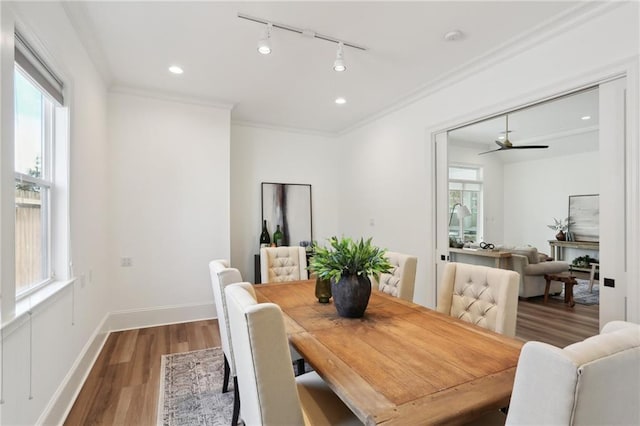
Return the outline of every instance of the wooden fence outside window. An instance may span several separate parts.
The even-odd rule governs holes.
[[[36,191],[16,189],[15,208],[15,231],[16,281],[16,293],[32,284],[42,281],[44,279],[42,269],[42,224],[41,193]]]

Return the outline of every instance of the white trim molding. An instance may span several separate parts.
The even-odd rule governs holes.
[[[206,320],[216,318],[216,311],[213,303],[204,303],[202,304],[189,304],[126,310],[111,312],[107,324],[110,331],[118,331],[179,323],[202,320]]]
[[[109,334],[105,328],[108,317],[107,313],[85,345],[67,374],[58,387],[36,423],[40,425],[53,424],[59,425],[63,424],[95,363],[103,348]]]
[[[154,90],[155,91],[140,88],[136,88],[128,86],[115,84],[109,88],[109,93],[123,94],[136,96],[159,100],[211,107],[227,110],[232,110],[236,104],[227,102],[203,98],[185,96],[172,93],[158,91]]]

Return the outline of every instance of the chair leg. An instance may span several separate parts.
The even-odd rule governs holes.
[[[300,375],[305,373],[305,363],[304,359],[300,358],[301,359],[296,360],[296,365],[297,375]]]
[[[222,393],[224,393],[228,392],[228,388],[230,372],[230,368],[226,355],[223,354],[224,362],[224,373],[223,384]]]
[[[231,426],[236,426],[238,422],[240,409],[240,400],[238,387],[237,376],[234,376],[233,380],[234,380],[233,384],[234,388],[234,402],[232,419]]]

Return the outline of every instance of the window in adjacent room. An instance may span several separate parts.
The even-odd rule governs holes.
[[[65,231],[67,226],[66,207],[67,146],[66,111],[63,107],[62,84],[41,59],[24,41],[20,35],[16,34],[14,81],[14,161],[15,195],[15,292],[18,299],[56,279],[56,266],[66,263],[67,254],[58,252],[57,248],[67,246],[68,235]],[[59,274],[66,278],[66,271]]]
[[[470,215],[462,219],[463,228],[462,229],[464,242],[478,242],[482,237],[482,168],[474,166],[457,166],[449,166],[449,211],[450,215],[449,232],[449,236],[453,238],[460,238],[460,224],[458,212],[460,211],[462,205],[469,209]]]

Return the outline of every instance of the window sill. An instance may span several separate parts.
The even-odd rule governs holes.
[[[76,278],[72,279],[52,282],[35,291],[29,295],[17,301],[16,300],[15,311],[13,318],[9,319],[0,326],[4,336],[8,335],[23,323],[29,315],[40,309],[45,305],[64,289],[70,286],[75,282]]]

